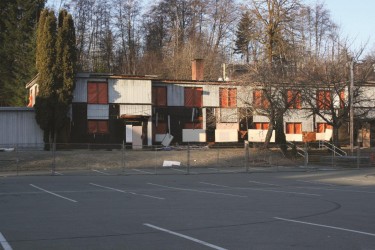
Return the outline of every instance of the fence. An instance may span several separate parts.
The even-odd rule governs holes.
[[[86,175],[90,174],[107,175],[159,174],[185,174],[218,173],[236,173],[258,171],[279,171],[283,169],[323,166],[328,167],[349,167],[353,168],[374,166],[375,158],[375,152],[371,149],[359,149],[356,156],[349,155],[344,158],[335,155],[326,148],[322,149],[313,144],[303,146],[309,150],[308,155],[309,162],[299,154],[293,155],[293,150],[289,150],[287,155],[283,155],[277,147],[265,150],[253,145],[246,143],[221,146],[196,145],[190,144],[170,147],[154,146],[144,146],[134,147],[130,145],[112,144],[61,144],[49,145],[50,151],[43,150],[45,144],[21,145],[0,145],[0,174],[73,174]],[[317,156],[311,152],[315,149]]]

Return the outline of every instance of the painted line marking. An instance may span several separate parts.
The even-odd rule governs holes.
[[[121,192],[123,193],[135,195],[142,196],[146,197],[151,198],[162,200],[165,200],[165,198],[154,196],[149,195],[141,194],[136,193],[127,191],[114,188],[110,187],[97,184],[93,183],[88,183],[91,185],[107,189],[114,191]]]
[[[251,183],[261,184],[264,185],[275,186],[280,187],[280,185],[273,184],[269,183],[260,182],[254,181],[248,181]]]
[[[295,220],[287,219],[278,217],[274,217],[274,219],[291,222],[303,224],[315,226],[327,228],[339,230],[344,231],[361,234],[367,235],[375,237],[375,234],[361,231],[353,230],[339,227],[331,226],[320,224],[306,222]]]
[[[299,182],[307,183],[319,185],[333,186],[337,186],[338,185],[324,183],[315,181],[310,181],[296,180]]]
[[[44,189],[32,184],[29,185],[35,188],[50,194],[60,198],[65,199],[72,202],[76,202],[78,201],[62,196],[57,194],[50,191]]]
[[[258,191],[273,192],[279,193],[296,194],[302,195],[315,196],[320,196],[322,195],[308,193],[294,192],[284,191],[268,189],[256,188],[251,188],[233,187],[223,185],[213,184],[214,183],[200,182],[203,184],[215,186],[227,188],[234,189],[239,189],[254,190]]]
[[[167,186],[151,183],[146,183],[149,185],[151,185],[165,188],[177,190],[184,191],[196,192],[203,193],[219,195],[229,196],[233,197],[248,198],[248,196],[237,195],[225,193],[221,193],[215,192],[205,191],[193,189],[179,188],[175,187]]]
[[[326,188],[310,187],[294,187],[296,188],[305,189],[322,190],[332,191],[349,192],[362,193],[371,194],[375,194],[375,192],[365,191],[356,190],[344,189],[330,188]]]
[[[148,174],[154,174],[154,173],[142,170],[137,169],[133,169],[131,170],[135,171]]]
[[[151,224],[145,223],[142,225],[161,231],[177,236],[194,242],[198,243],[211,248],[219,250],[226,250],[226,249],[212,244],[195,238],[182,234],[172,231],[159,227],[153,225]]]
[[[2,246],[4,250],[12,250],[12,248],[7,241],[1,232],[0,233],[0,240],[1,246]]]
[[[63,175],[63,174],[56,171],[52,171],[52,174],[55,175]]]
[[[95,172],[105,175],[111,175],[111,174],[97,170],[93,170],[91,171]]]

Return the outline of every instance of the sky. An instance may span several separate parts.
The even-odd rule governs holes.
[[[373,25],[374,21],[373,19],[375,15],[375,0],[318,0],[319,2],[323,2],[328,10],[330,10],[331,16],[334,22],[339,25],[343,36],[350,41],[352,51],[356,51],[363,47],[366,43],[365,54],[375,50],[375,29]],[[47,6],[58,8],[63,0],[47,0]],[[307,4],[315,3],[317,0],[301,0]]]

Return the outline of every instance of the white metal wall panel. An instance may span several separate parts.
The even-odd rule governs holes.
[[[183,129],[183,142],[206,142],[206,130],[202,129]]]
[[[208,107],[219,107],[219,98],[220,100],[219,94],[219,90],[220,86],[214,85],[206,85],[204,86],[203,87],[203,106]]]
[[[254,115],[253,118],[253,122],[269,122],[269,120],[266,116]]]
[[[287,141],[294,142],[301,142],[303,141],[303,137],[302,134],[285,134],[286,138]]]
[[[284,122],[287,123],[285,122],[301,123],[302,125],[302,131],[305,132],[314,132],[314,129],[312,116],[308,116],[310,115],[310,110],[302,109],[298,110],[292,110],[288,115],[284,116]]]
[[[75,87],[73,97],[73,102],[77,103],[78,102],[87,102],[87,79],[83,78],[79,78],[76,80]]]
[[[109,79],[108,86],[109,103],[140,104],[151,104],[151,80],[144,80],[122,79]]]
[[[170,106],[184,106],[184,86],[178,85],[177,84],[171,85],[171,84],[167,86],[167,105]]]
[[[264,142],[266,137],[267,131],[268,130],[261,130],[253,129],[249,129],[248,132],[248,141],[253,142]],[[273,129],[272,136],[270,142],[275,142],[275,132]]]
[[[239,124],[237,123],[216,123],[216,128],[219,129],[235,129],[237,131],[239,128]]]
[[[120,105],[120,116],[123,115],[134,115],[151,116],[152,114],[152,106],[150,105]]]
[[[252,88],[251,88],[248,86],[239,86],[237,89],[237,107],[248,107],[250,103],[251,105],[252,103]]]
[[[215,132],[215,142],[238,142],[238,133],[237,129],[216,129]]]
[[[0,108],[0,145],[5,147],[10,146],[35,147],[43,147],[43,132],[40,128],[35,119],[35,114],[34,109],[30,108]]]
[[[109,106],[105,104],[88,104],[87,107],[87,119],[92,119],[105,120],[109,119]]]

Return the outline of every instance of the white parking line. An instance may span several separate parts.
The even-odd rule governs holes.
[[[309,181],[297,180],[298,182],[309,183],[319,185],[333,186],[337,186],[338,185],[324,183],[315,181]]]
[[[234,173],[238,173],[241,171],[229,170],[223,170],[216,168],[207,168],[213,170],[220,172]]]
[[[92,170],[92,171],[103,174],[104,175],[111,175],[111,174],[97,170]]]
[[[254,183],[259,184],[272,186],[276,186],[280,187],[280,185],[273,184],[269,183],[260,182],[254,181],[249,181],[250,183]]]
[[[350,232],[367,235],[375,237],[375,234],[361,231],[353,230],[339,227],[331,226],[320,224],[311,223],[307,222],[300,221],[288,219],[278,217],[274,217],[274,219],[280,220],[297,223],[309,225],[315,226],[328,228],[333,229]]]
[[[57,194],[50,191],[44,189],[32,184],[29,185],[35,188],[50,194],[60,198],[62,198],[72,202],[76,202],[78,201],[62,196]]]
[[[232,187],[223,185],[213,184],[214,183],[200,182],[203,184],[215,186],[227,188],[234,189],[251,190],[261,191],[268,192],[284,193],[291,194],[305,195],[312,196],[320,196],[322,195],[307,193],[295,192],[283,191],[270,189],[254,188],[250,188],[244,187],[246,188],[240,187]]]
[[[168,186],[160,185],[152,183],[148,183],[146,184],[151,185],[165,188],[177,190],[186,191],[195,192],[211,194],[219,195],[230,196],[234,197],[247,198],[248,196],[237,195],[224,193],[215,192],[205,191],[193,189],[180,188]]]
[[[154,174],[154,173],[142,170],[136,169],[132,169],[133,171],[137,171],[143,173],[150,174]]]
[[[0,243],[4,250],[12,250],[12,248],[9,244],[5,238],[0,231]]]
[[[296,187],[294,188],[307,189],[319,190],[334,191],[347,192],[362,193],[371,194],[375,194],[375,192],[367,191],[354,190],[346,189],[329,188],[310,187]]]
[[[88,183],[91,185],[107,189],[119,192],[135,195],[142,196],[146,197],[151,198],[162,200],[166,199],[165,198],[154,196],[142,194],[131,192],[129,192],[127,191],[114,188],[101,185],[93,183]]]
[[[151,224],[145,223],[142,225],[161,231],[177,236],[194,242],[198,243],[211,248],[219,250],[226,250],[226,249],[212,244],[195,238],[182,234],[175,232],[159,227],[153,225]]]

